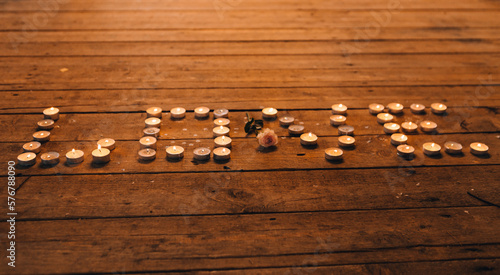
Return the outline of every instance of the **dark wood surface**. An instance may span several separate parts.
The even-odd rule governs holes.
[[[42,110],[53,105],[61,109],[62,114],[41,152],[56,151],[63,155],[74,147],[84,150],[86,157],[81,165],[67,165],[64,161],[53,167],[43,167],[39,158],[33,167],[16,166],[17,179],[16,192],[16,268],[7,267],[5,244],[2,248],[1,274],[105,273],[109,274],[187,272],[231,274],[498,274],[500,270],[500,117],[500,2],[485,0],[392,1],[384,0],[327,1],[201,0],[181,1],[141,0],[74,0],[70,1],[0,0],[0,146],[3,178],[6,182],[7,161],[14,160],[36,129],[36,121],[43,119]],[[433,120],[439,125],[437,133],[409,135],[409,143],[417,149],[414,160],[402,160],[367,106],[372,103],[402,102],[407,108],[395,122]],[[277,149],[260,151],[256,139],[243,133],[245,112],[259,118],[261,108],[270,106],[294,116],[306,129],[319,135],[318,148],[305,148],[276,121],[264,123],[280,136]],[[196,120],[192,111],[197,106],[230,109],[233,158],[226,163],[193,161],[193,150],[200,146],[213,147],[212,120]],[[147,164],[136,159],[147,107],[159,106],[166,110],[179,106],[189,109],[185,120],[172,120],[164,113],[160,136],[158,158]],[[356,148],[345,151],[344,161],[335,163],[325,161],[323,149],[337,145],[338,130],[329,124],[330,105],[341,102],[349,106],[347,123],[355,127]],[[432,141],[442,144],[454,140],[464,145],[463,155],[424,156],[421,144]],[[110,164],[93,165],[91,155],[97,140],[106,136],[117,141]],[[445,116],[433,115],[428,107],[423,115],[412,114],[408,108],[413,102],[429,105],[441,101],[450,107]],[[164,147],[173,144],[186,148],[185,158],[179,162],[166,161]],[[478,141],[490,145],[490,154],[482,158],[469,153],[469,143]],[[7,238],[8,223],[0,223],[2,245]],[[6,202],[7,185],[0,189],[1,196]]]

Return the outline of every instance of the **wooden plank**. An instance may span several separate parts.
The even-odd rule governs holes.
[[[139,113],[117,113],[61,114],[53,133],[52,141],[82,141],[97,140],[104,136],[114,138],[118,140],[136,140],[141,137],[146,115],[144,111]],[[417,124],[428,119],[438,123],[438,134],[471,133],[500,133],[500,116],[497,108],[449,108],[446,116],[435,115],[429,110],[424,114],[414,114],[409,110],[405,110],[403,115],[396,117],[394,121],[399,124],[405,121],[411,121]],[[191,109],[184,120],[170,120],[170,114],[164,114],[160,135],[162,139],[212,139],[213,118],[202,120],[195,119]],[[44,115],[40,114],[32,114],[4,115],[0,116],[0,124],[4,126],[0,136],[1,142],[21,142],[32,139],[33,132],[37,130],[37,121],[42,120]],[[309,130],[320,136],[338,136],[338,129],[330,125],[331,110],[309,111],[285,111],[280,112],[280,116],[287,114],[297,119],[296,124],[302,124]],[[356,135],[376,135],[383,134],[383,126],[377,123],[375,116],[369,114],[368,109],[349,110],[347,124],[354,127]],[[244,130],[246,114],[250,114],[254,118],[261,119],[262,113],[258,111],[246,112],[238,112],[232,111],[231,116],[232,137],[246,137]],[[281,127],[278,120],[264,122],[265,126],[275,130],[278,136],[289,136],[287,128]],[[175,106],[167,106],[167,111]],[[64,112],[65,108],[60,109]]]
[[[299,138],[280,138],[278,149],[262,151],[258,149],[258,142],[253,138],[234,139],[230,162],[224,163],[217,163],[212,160],[205,163],[192,161],[194,148],[202,146],[207,147],[213,147],[213,139],[167,140],[158,140],[158,157],[153,163],[139,163],[136,153],[139,149],[139,143],[135,141],[117,141],[117,147],[112,153],[112,161],[105,165],[98,165],[92,164],[91,150],[96,149],[96,143],[87,141],[57,142],[49,142],[43,146],[43,151],[55,151],[60,153],[63,158],[63,162],[56,166],[50,168],[40,167],[40,160],[34,167],[26,168],[18,167],[18,172],[24,175],[83,174],[132,173],[164,173],[179,172],[238,171],[312,169],[346,169],[399,167],[483,165],[500,163],[500,152],[494,149],[499,144],[498,134],[469,134],[465,135],[420,135],[410,136],[408,143],[416,148],[414,160],[407,161],[397,156],[395,146],[390,145],[390,135],[356,136],[357,144],[355,150],[344,150],[344,161],[340,163],[330,163],[324,159],[324,149],[337,146],[337,137],[321,137],[318,141],[318,148],[312,149],[301,147]],[[464,145],[464,155],[458,157],[444,154],[440,157],[430,157],[424,156],[421,149],[423,143],[432,141],[441,144],[448,140],[453,140]],[[0,156],[0,161],[7,162],[15,159],[21,151],[22,143],[0,143],[0,149],[4,152],[11,152]],[[64,155],[73,148],[82,149],[86,155],[85,161],[75,167],[64,164]],[[164,148],[170,145],[176,145],[186,147],[184,160],[177,162],[167,161]],[[476,141],[484,142],[492,148],[488,157],[478,157],[471,154],[468,148],[469,144]]]
[[[139,174],[56,176],[48,176],[18,177],[18,184],[23,184],[16,194],[18,220],[74,219],[83,218],[164,216],[177,216],[200,215],[223,214],[338,211],[452,207],[462,207],[485,206],[485,203],[467,194],[473,191],[479,198],[490,199],[487,194],[500,194],[500,182],[498,176],[498,166],[482,166],[478,167],[425,167],[402,170],[398,168],[378,169],[342,170],[285,171],[275,172],[215,173],[176,173],[163,177],[157,174]]]
[[[329,109],[333,103],[340,102],[352,108],[365,108],[372,103],[387,104],[391,102],[399,102],[409,107],[412,103],[420,103],[429,106],[434,102],[443,102],[450,107],[468,106],[473,107],[485,106],[494,107],[500,106],[500,94],[492,79],[487,76],[477,75],[477,84],[466,86],[434,86],[430,85],[393,87],[384,86],[380,87],[355,87],[283,88],[193,89],[155,89],[146,83],[117,90],[79,90],[69,87],[59,90],[45,90],[38,86],[35,90],[21,91],[9,91],[1,93],[3,99],[0,103],[0,113],[25,113],[40,114],[44,108],[55,106],[60,107],[63,113],[72,112],[142,112],[152,105],[160,106],[166,110],[173,107],[182,106],[190,110],[203,105],[213,108],[227,108],[233,110],[257,110],[269,106],[283,110],[298,109]]]
[[[108,272],[117,270],[136,271],[158,271],[203,269],[254,267],[263,263],[274,266],[301,264],[303,259],[325,249],[334,254],[321,260],[330,264],[341,263],[358,263],[379,261],[406,262],[424,259],[448,259],[473,258],[479,256],[487,258],[498,257],[498,247],[500,222],[498,208],[488,207],[338,212],[284,214],[193,216],[188,222],[182,217],[164,217],[121,219],[104,219],[21,222],[16,230],[19,237],[17,249],[24,252],[18,255],[19,265],[15,272],[26,273],[68,273],[77,270],[81,272]],[[480,244],[495,244],[492,248],[481,249]],[[286,261],[286,255],[292,256],[292,263]],[[7,223],[1,223],[2,230],[6,230]]]

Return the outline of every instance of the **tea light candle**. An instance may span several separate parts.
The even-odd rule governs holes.
[[[424,121],[420,123],[420,126],[422,131],[427,133],[435,131],[437,128],[437,124],[435,122],[429,121]]]
[[[228,127],[222,126],[218,126],[220,127],[215,127],[213,130],[214,137],[225,136],[229,135],[230,129]]]
[[[109,150],[105,148],[101,148],[101,145],[98,145],[98,148],[92,151],[93,161],[95,163],[106,163],[110,161],[110,150]]]
[[[226,118],[219,118],[214,120],[214,127],[218,127],[222,126],[229,127],[230,123],[230,120]]]
[[[153,118],[153,117],[151,118],[147,118],[145,121],[145,126],[148,127],[153,127],[160,128],[161,123],[161,119],[157,118]]]
[[[332,110],[332,114],[337,115],[343,115],[347,113],[348,106],[341,104],[335,104],[331,106]]]
[[[215,137],[214,144],[215,142],[215,147],[223,147],[230,148],[232,145],[232,139],[230,137],[224,136],[220,136],[216,138]]]
[[[183,158],[184,156],[184,148],[180,146],[175,146],[175,145],[173,146],[169,146],[166,148],[167,158],[167,159],[178,160]]]
[[[343,155],[343,151],[342,150],[338,148],[333,147],[325,150],[325,157],[328,161],[329,160],[333,161],[342,159]]]
[[[304,131],[304,126],[302,125],[291,125],[288,127],[288,131],[290,135],[299,135],[303,133]]]
[[[18,164],[22,166],[31,166],[35,164],[36,162],[36,154],[29,152],[28,152],[20,154],[17,158],[18,160]]]
[[[354,138],[350,136],[342,136],[338,137],[338,142],[339,146],[344,147],[351,147],[355,145],[355,138]]]
[[[397,114],[399,114],[403,112],[403,110],[404,106],[402,104],[398,103],[389,103],[387,107],[388,108],[390,113]]]
[[[56,164],[59,163],[59,153],[55,152],[48,152],[41,155],[41,161],[43,165],[51,166]]]
[[[408,137],[406,135],[398,133],[396,133],[391,135],[391,144],[398,146],[407,143]]]
[[[195,160],[204,161],[205,161],[210,159],[210,155],[211,151],[209,148],[202,147],[194,149],[193,153],[194,153],[193,157]]]
[[[392,123],[385,123],[384,126],[384,131],[386,134],[390,134],[397,133],[400,129],[400,125],[396,124],[398,123],[394,123],[390,122]]]
[[[277,116],[278,110],[274,108],[268,107],[270,108],[264,108],[262,111],[262,115],[263,119],[272,120],[277,118]]]
[[[140,148],[142,149],[149,148],[156,149],[157,147],[157,139],[154,137],[148,136],[144,136],[146,137],[143,137],[139,140],[140,144]]]
[[[381,113],[385,109],[383,105],[381,104],[375,103],[373,103],[369,105],[369,110],[370,114],[374,114],[375,115]]]
[[[331,116],[330,117],[330,124],[333,126],[337,126],[345,124],[346,120],[346,117],[342,115],[333,115]]]
[[[146,110],[147,115],[148,119],[150,117],[162,118],[162,108],[158,107],[151,107]]]
[[[413,156],[415,150],[413,146],[407,145],[399,145],[397,148],[397,152],[399,156],[403,157],[408,158]]]
[[[66,153],[66,155],[67,163],[71,164],[75,164],[83,162],[84,158],[84,152],[80,150],[71,149],[73,150]]]
[[[449,141],[444,144],[445,152],[447,152],[449,154],[461,154],[462,152],[462,146],[460,143],[452,141]]]
[[[487,155],[488,153],[489,148],[486,144],[478,142],[475,142],[470,144],[470,152],[475,155]]]
[[[222,109],[215,109],[213,113],[214,113],[214,117],[217,118],[228,118],[229,111],[226,109],[220,108]]]
[[[38,131],[33,134],[34,141],[45,142],[50,140],[50,132],[46,131]]]
[[[156,150],[155,150],[151,148],[144,148],[146,149],[142,149],[138,152],[139,158],[140,160],[145,161],[150,161],[155,159],[156,157]]]
[[[401,124],[402,130],[408,133],[413,133],[417,131],[418,127],[419,126],[415,123],[411,122],[404,122]]]
[[[438,155],[440,154],[441,146],[433,142],[428,142],[423,144],[423,151],[425,155],[432,156]]]
[[[425,105],[421,104],[419,104],[413,103],[415,104],[411,104],[410,108],[413,113],[418,114],[423,113],[425,109]]]
[[[171,118],[176,119],[181,119],[185,117],[186,111],[184,108],[180,107],[176,107],[176,108],[171,109],[170,114],[171,114]]]
[[[442,114],[446,112],[447,108],[447,106],[441,103],[432,103],[431,105],[431,109],[434,114]]]
[[[103,148],[105,148],[109,150],[114,150],[115,148],[115,140],[110,138],[103,138],[105,139],[101,139],[96,143],[99,145]]]
[[[338,134],[341,135],[354,135],[354,127],[347,125],[343,125],[339,127],[338,128]]]
[[[230,159],[231,150],[227,148],[223,147],[218,147],[220,148],[215,148],[213,152],[214,156],[214,159],[220,161],[224,161]]]
[[[59,119],[59,109],[57,108],[52,107],[45,109],[43,112],[45,118],[48,119],[54,120],[54,121]]]
[[[54,120],[50,119],[45,119],[37,122],[38,128],[38,129],[43,130],[49,130],[53,129],[55,124]]]
[[[294,117],[290,116],[284,116],[279,119],[281,127],[282,126],[283,126],[287,127],[293,124],[295,120]]]
[[[31,152],[36,154],[40,152],[41,150],[41,143],[36,141],[32,141],[32,142],[25,143],[23,146],[23,150],[26,152]]]
[[[317,143],[318,137],[314,134],[310,132],[309,133],[305,133],[300,136],[301,144],[304,146],[313,146],[317,145]]]
[[[207,107],[198,107],[194,109],[195,117],[195,118],[199,119],[203,119],[208,117],[209,115],[210,109]]]
[[[392,122],[394,118],[391,114],[387,113],[379,113],[377,116],[377,122],[381,124],[386,124],[384,123]]]
[[[160,129],[156,127],[151,127],[143,129],[143,132],[144,136],[158,137],[160,132]]]

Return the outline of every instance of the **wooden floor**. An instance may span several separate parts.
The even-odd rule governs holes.
[[[126,274],[185,272],[232,274],[402,274],[500,274],[500,1],[488,0],[310,0],[306,1],[278,0],[70,0],[0,0],[0,139],[2,213],[7,213],[7,161],[15,160],[25,142],[29,141],[44,108],[56,106],[63,112],[42,152],[57,151],[63,155],[74,147],[85,151],[85,163],[71,167],[63,161],[51,169],[38,164],[29,168],[16,167],[16,268],[8,267],[6,258],[8,223],[1,223],[2,252],[0,273],[16,274],[91,273]],[[446,116],[412,114],[407,107],[396,122],[431,120],[439,124],[438,135],[412,134],[408,142],[417,149],[413,161],[402,160],[367,107],[371,103],[399,102],[405,104],[442,102],[450,106]],[[306,128],[319,136],[318,148],[306,149],[277,122],[265,122],[280,135],[278,149],[262,152],[253,136],[246,137],[243,129],[246,111],[258,118],[261,108],[270,106],[295,116]],[[173,144],[186,148],[185,158],[179,162],[167,162],[163,148],[154,162],[142,163],[136,159],[147,107],[159,106],[166,110],[180,105],[188,110],[185,120],[173,121],[165,113],[158,148]],[[194,107],[229,108],[234,145],[230,162],[193,162],[193,148],[213,145],[211,120],[194,120]],[[337,145],[337,129],[329,125],[330,105],[341,102],[349,106],[348,124],[355,127],[357,148],[345,151],[344,162],[334,164],[324,159],[324,149]],[[421,152],[423,142],[457,141],[464,145],[464,155],[428,157]],[[102,136],[118,140],[108,165],[92,165],[91,153]],[[478,157],[469,153],[469,143],[477,141],[490,145],[490,156]]]

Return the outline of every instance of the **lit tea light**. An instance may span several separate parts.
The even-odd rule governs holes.
[[[50,119],[55,121],[59,119],[59,109],[54,107],[52,107],[45,109],[43,112],[44,116],[46,119]]]
[[[279,117],[280,125],[282,125],[280,126],[287,127],[293,124],[295,120],[294,117],[287,115],[285,116],[284,116],[280,118]]]
[[[142,137],[139,141],[141,150],[142,149],[149,148],[156,149],[157,147],[157,139],[154,137],[148,136],[144,136],[146,137]]]
[[[218,127],[222,126],[229,127],[230,123],[230,120],[226,118],[216,118],[218,119],[214,119],[214,127]]]
[[[481,156],[482,155],[487,155],[488,153],[489,148],[486,144],[478,142],[475,142],[470,144],[470,151],[472,154]]]
[[[354,135],[354,127],[349,125],[343,125],[338,127],[338,134],[341,135]]]
[[[388,113],[379,113],[377,116],[377,121],[379,124],[383,124],[388,123],[393,121],[394,117],[394,116]]]
[[[423,151],[425,155],[432,156],[438,155],[440,154],[441,146],[433,142],[428,142],[423,144]]]
[[[399,114],[403,112],[404,106],[402,104],[398,103],[389,103],[387,107],[388,108],[390,113],[397,114]]]
[[[40,152],[41,150],[41,143],[36,141],[32,141],[32,142],[25,143],[23,146],[23,150],[26,152],[31,152],[36,154]]]
[[[410,158],[414,156],[414,152],[415,150],[413,146],[407,145],[399,145],[397,148],[397,152],[399,156],[406,158]]]
[[[38,129],[43,130],[50,130],[54,128],[55,124],[54,120],[50,119],[45,119],[37,122]]]
[[[408,137],[406,135],[398,133],[396,133],[391,135],[391,144],[397,146],[404,144],[406,144],[408,140]]]
[[[226,109],[220,108],[222,109],[215,109],[213,113],[215,118],[228,118],[229,111]]]
[[[36,154],[29,152],[28,152],[20,154],[17,158],[18,160],[18,164],[22,166],[31,166],[35,164],[36,162]]]
[[[96,143],[99,145],[103,148],[105,148],[111,151],[115,149],[115,140],[110,138],[103,138],[105,139],[101,139]]]
[[[461,154],[462,152],[463,147],[462,146],[460,143],[452,141],[449,141],[444,144],[445,152],[447,152],[449,154]]]
[[[195,160],[204,161],[209,160],[210,158],[211,151],[209,148],[202,147],[194,149],[193,153],[193,157]]]
[[[66,153],[66,160],[68,164],[77,164],[83,162],[84,158],[84,152],[80,150],[78,150],[72,149],[72,150]]]
[[[48,152],[41,155],[41,160],[42,164],[47,166],[51,166],[55,165],[59,163],[59,157],[60,157],[59,153],[55,152]]]
[[[176,119],[181,119],[185,117],[186,111],[184,108],[180,107],[177,107],[170,110],[171,118]]]
[[[404,122],[401,124],[402,130],[408,133],[413,133],[417,131],[418,127],[419,126],[415,123],[411,122]]]
[[[216,127],[213,129],[213,133],[214,137],[224,136],[228,136],[230,131],[231,130],[227,127],[223,126],[218,126],[220,127]]]
[[[224,136],[220,136],[214,139],[215,147],[223,147],[230,148],[232,145],[232,139],[230,137]]]
[[[227,148],[223,147],[218,147],[220,148],[215,148],[213,152],[214,156],[214,159],[218,161],[225,161],[230,159],[231,150]]]
[[[380,113],[384,111],[385,107],[381,104],[375,103],[373,103],[369,105],[369,110],[370,114],[371,114],[375,115]]]
[[[291,125],[288,127],[288,131],[290,135],[292,135],[296,136],[300,135],[304,133],[304,129],[305,129],[303,125]]]
[[[420,123],[420,127],[423,132],[430,133],[436,131],[437,127],[437,124],[435,122],[429,121],[424,121]]]
[[[347,112],[348,107],[346,105],[342,104],[335,104],[331,106],[332,110],[332,114],[337,115],[345,115]]]
[[[157,118],[153,118],[153,117],[151,118],[147,118],[145,121],[145,126],[148,127],[153,127],[160,128],[161,123],[161,119]]]
[[[314,134],[310,132],[309,133],[305,133],[300,136],[300,140],[302,145],[305,146],[316,146],[317,144],[318,137]]]
[[[101,148],[101,145],[98,145],[98,148],[92,151],[93,161],[95,163],[106,163],[110,161],[110,150],[109,150],[105,148]]]
[[[151,107],[146,110],[147,115],[148,119],[150,117],[162,118],[162,108],[158,107]]]
[[[325,151],[325,158],[328,160],[332,161],[339,160],[343,158],[343,152],[342,150],[338,148],[333,147],[331,148],[327,148]]]
[[[333,115],[331,116],[330,117],[330,124],[333,126],[337,126],[345,124],[346,120],[346,117],[342,115]]]
[[[411,104],[410,108],[413,113],[418,114],[423,113],[425,110],[425,105],[421,104],[413,103],[415,104]]]
[[[155,159],[156,157],[156,150],[155,150],[151,148],[144,148],[146,149],[142,149],[138,152],[139,158],[140,160],[145,161],[150,161]]]
[[[441,103],[432,103],[431,106],[431,111],[435,114],[442,114],[446,112],[447,108],[447,106]]]
[[[338,138],[338,142],[339,146],[344,147],[351,147],[355,145],[355,138],[350,136],[341,136],[339,137]]]
[[[35,132],[33,135],[34,140],[40,142],[45,142],[50,140],[50,132],[46,131],[37,131],[39,132]]]
[[[209,115],[210,109],[207,107],[198,107],[194,109],[195,117],[195,118],[199,119],[203,119],[209,117]]]
[[[400,128],[400,125],[396,123],[392,123],[392,122],[390,123],[385,123],[384,126],[384,132],[387,134],[393,134],[399,132]]]
[[[262,111],[262,115],[263,119],[272,120],[276,119],[277,118],[278,110],[274,108],[268,107],[270,108],[264,108]]]
[[[184,148],[180,146],[175,146],[175,145],[173,146],[169,146],[166,148],[167,158],[167,159],[176,160],[182,159],[184,156]]]
[[[151,127],[143,129],[143,135],[145,136],[149,136],[157,138],[158,137],[160,133],[160,129],[156,127]]]

